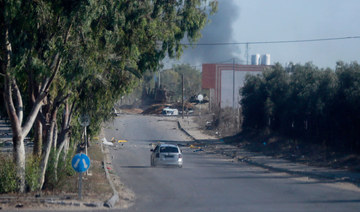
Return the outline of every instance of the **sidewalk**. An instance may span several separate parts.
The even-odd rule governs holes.
[[[224,143],[221,139],[214,136],[207,135],[200,130],[199,126],[195,123],[191,117],[182,119],[183,118],[178,118],[179,128],[196,141],[201,143],[204,147],[205,151],[209,151],[228,156],[239,162],[245,162],[249,164],[261,167],[278,172],[284,172],[290,174],[315,178],[335,182],[350,182],[360,187],[360,173],[346,170],[325,168],[326,167],[316,167],[290,161],[284,159],[280,159],[268,156],[262,155],[258,153],[250,152],[242,148],[239,148],[229,144]]]

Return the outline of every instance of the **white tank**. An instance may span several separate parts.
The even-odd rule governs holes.
[[[270,65],[270,54],[265,54],[261,56],[261,65]]]
[[[260,63],[260,54],[254,54],[256,55],[252,55],[251,58],[251,65],[259,65]]]

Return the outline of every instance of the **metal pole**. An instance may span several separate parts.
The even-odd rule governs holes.
[[[159,89],[161,84],[160,85],[161,80],[160,82],[161,78],[161,75],[160,70],[159,68],[158,73],[159,74],[158,85]]]
[[[78,193],[78,197],[80,201],[82,198],[82,172],[80,172],[79,175],[79,182]]]
[[[233,110],[235,110],[235,58],[233,58]]]
[[[182,73],[182,119],[184,119],[184,76]]]
[[[85,136],[84,134],[85,144],[85,154],[88,155],[88,142],[87,131],[87,127],[85,126],[84,132]],[[90,175],[89,174],[88,170],[86,170],[86,176]]]
[[[87,151],[88,146],[87,139],[87,129],[85,128],[87,128],[85,125],[84,130],[84,134],[85,148],[85,154],[88,155],[88,149]]]
[[[246,64],[249,65],[249,43],[246,43],[246,57],[247,61]]]

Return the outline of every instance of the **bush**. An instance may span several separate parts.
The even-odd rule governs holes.
[[[40,159],[37,157],[31,157],[27,159],[26,168],[26,181],[29,191],[33,191],[38,190],[40,186],[39,183],[40,167],[39,169]]]
[[[18,189],[17,185],[16,168],[15,164],[10,160],[6,158],[0,157],[0,193],[3,193],[16,192]]]
[[[57,177],[55,174],[55,152],[53,151],[51,152],[48,163],[48,167],[47,167],[44,187],[47,189],[53,189],[57,187],[61,186],[61,184],[66,183],[66,178],[69,176],[73,176],[75,173],[71,165],[72,155],[73,150],[69,150],[69,151],[65,160],[64,162],[62,159],[62,155],[60,155],[60,158],[58,163],[57,172]]]

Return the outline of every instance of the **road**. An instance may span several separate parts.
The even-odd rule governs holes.
[[[235,163],[230,160],[217,155],[203,152],[197,152],[187,147],[183,147],[184,159],[184,168],[150,167],[150,144],[157,141],[184,144],[190,142],[189,138],[181,131],[177,129],[177,124],[174,119],[164,117],[133,115],[124,115],[115,119],[113,123],[109,124],[105,130],[105,135],[108,140],[114,137],[119,140],[124,139],[128,141],[122,148],[112,149],[111,154],[113,158],[113,167],[124,184],[135,192],[136,198],[134,206],[122,211],[207,211],[322,211],[360,211],[360,192],[353,190],[347,190],[286,174],[273,172],[261,168],[250,166],[245,163]]]

